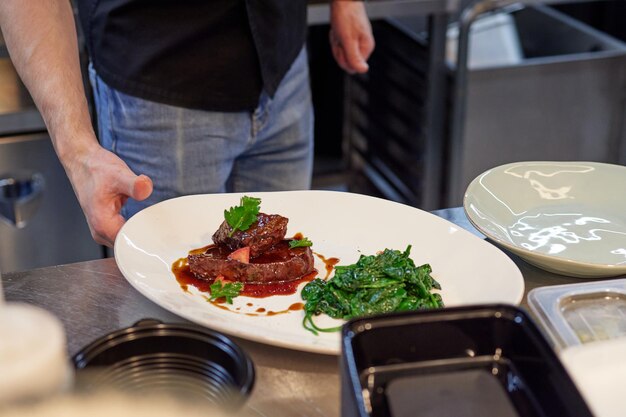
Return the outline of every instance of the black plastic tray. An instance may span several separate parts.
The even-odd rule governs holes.
[[[552,417],[591,417],[592,415],[566,371],[548,342],[527,314],[517,307],[505,305],[486,305],[405,313],[352,320],[344,326],[342,336],[341,376],[342,380],[342,416],[414,416],[427,417],[470,416],[527,417],[533,416]]]

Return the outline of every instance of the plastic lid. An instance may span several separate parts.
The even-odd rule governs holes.
[[[528,302],[533,312],[558,348],[562,348],[626,336],[626,278],[609,280],[550,286],[537,288],[530,291],[528,295]]]
[[[66,348],[65,335],[62,323],[50,313],[40,308],[31,305],[19,303],[5,303],[0,308],[0,404],[35,398],[41,398],[67,388],[71,380],[71,373]]]
[[[614,339],[601,341],[565,348],[560,354],[560,358],[589,406],[596,417],[620,417],[624,415],[623,395],[626,382],[626,336]]]
[[[226,414],[218,409],[206,407],[206,404],[190,403],[173,397],[152,395],[140,396],[114,391],[99,391],[89,395],[79,395],[75,394],[55,396],[43,401],[25,404],[21,404],[1,410],[3,417],[109,417],[169,417],[173,416],[196,417],[232,417],[234,414]],[[237,414],[237,416],[243,417],[245,414]]]

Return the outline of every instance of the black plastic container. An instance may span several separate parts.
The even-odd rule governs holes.
[[[461,307],[381,316],[352,320],[343,327],[341,367],[342,389],[342,416],[391,416],[450,417],[454,416],[543,417],[592,417],[590,411],[547,340],[525,312],[514,306],[489,305],[485,306]]]
[[[99,389],[112,389],[134,393],[164,393],[188,400],[203,402],[229,409],[235,409],[243,404],[253,388],[255,375],[253,363],[246,353],[229,338],[221,334],[199,326],[183,324],[164,324],[155,320],[143,320],[130,327],[111,333],[95,341],[76,354],[73,359],[77,372],[77,390],[84,391]]]

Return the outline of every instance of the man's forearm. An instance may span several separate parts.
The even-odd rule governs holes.
[[[66,169],[82,154],[87,154],[90,148],[97,144],[93,131],[84,92],[80,70],[75,24],[69,0],[1,0],[0,5],[0,24],[12,61],[40,111],[51,135],[56,150]]]
[[[69,0],[0,0],[0,24],[13,62],[44,118],[57,153],[71,181],[87,220],[93,237],[97,242],[112,246],[116,236],[125,222],[119,211],[128,197],[142,201],[152,193],[152,183],[149,177],[135,175],[119,157],[99,146],[92,127],[81,76],[80,69],[75,24]]]

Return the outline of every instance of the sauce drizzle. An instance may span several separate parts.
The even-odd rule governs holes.
[[[324,280],[328,280],[329,277],[333,270],[335,265],[340,261],[339,258],[333,257],[326,258],[326,257],[318,253],[314,253],[325,265],[326,274],[324,278]]]

